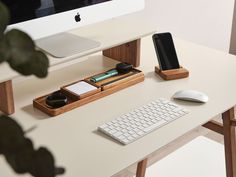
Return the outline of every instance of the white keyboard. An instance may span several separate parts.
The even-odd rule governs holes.
[[[148,104],[138,108],[126,114],[116,118],[98,127],[98,130],[104,133],[118,141],[123,144],[128,144],[155,130],[156,129],[168,123],[189,113],[187,109],[181,107],[168,100],[162,98],[157,100],[153,101]]]

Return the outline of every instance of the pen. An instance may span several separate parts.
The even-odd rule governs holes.
[[[91,77],[90,81],[94,82],[95,83],[108,78],[113,76],[118,75],[118,71],[115,69],[111,69],[113,70],[110,70],[102,74],[101,74]]]

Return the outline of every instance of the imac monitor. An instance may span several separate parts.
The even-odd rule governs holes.
[[[61,58],[66,57],[88,50],[101,46],[99,42],[94,40],[81,37],[65,32],[66,31],[83,26],[119,16],[140,10],[144,8],[144,0],[2,0],[8,7],[11,13],[11,23],[7,29],[16,28],[26,32],[36,41],[36,45],[43,50],[55,57]],[[58,44],[63,44],[61,48]]]

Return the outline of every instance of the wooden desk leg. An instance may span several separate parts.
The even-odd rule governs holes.
[[[236,177],[236,148],[235,139],[236,137],[235,132],[235,128],[231,122],[232,121],[234,120],[234,108],[232,108],[222,114],[223,122],[223,131],[224,137],[225,153],[226,171],[227,177]]]
[[[103,51],[103,55],[110,58],[123,62],[126,62],[131,64],[135,67],[138,67],[140,64],[140,47],[141,41],[142,40],[138,39],[137,40],[126,43],[109,49]]]
[[[211,130],[222,135],[224,135],[223,128],[223,124],[213,120],[212,120],[208,122],[202,125],[202,126]]]
[[[141,161],[140,161],[137,166],[136,177],[145,177],[146,168],[147,164],[147,160],[149,159],[145,159]]]
[[[14,113],[15,109],[14,111],[14,101],[13,96],[12,81],[11,80],[4,82],[0,83],[0,111],[2,111],[4,113],[9,115]]]
[[[236,1],[234,1],[234,8],[233,17],[232,24],[231,33],[230,48],[229,53],[232,54],[236,55],[236,39],[235,41],[236,37],[236,3],[235,3]]]

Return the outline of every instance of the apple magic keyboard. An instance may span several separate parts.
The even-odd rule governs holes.
[[[123,144],[128,144],[136,140],[157,129],[162,126],[167,124],[189,113],[187,109],[181,107],[170,101],[166,99],[160,98],[145,105],[141,107],[135,109],[104,124],[98,127],[98,130],[102,132]]]

